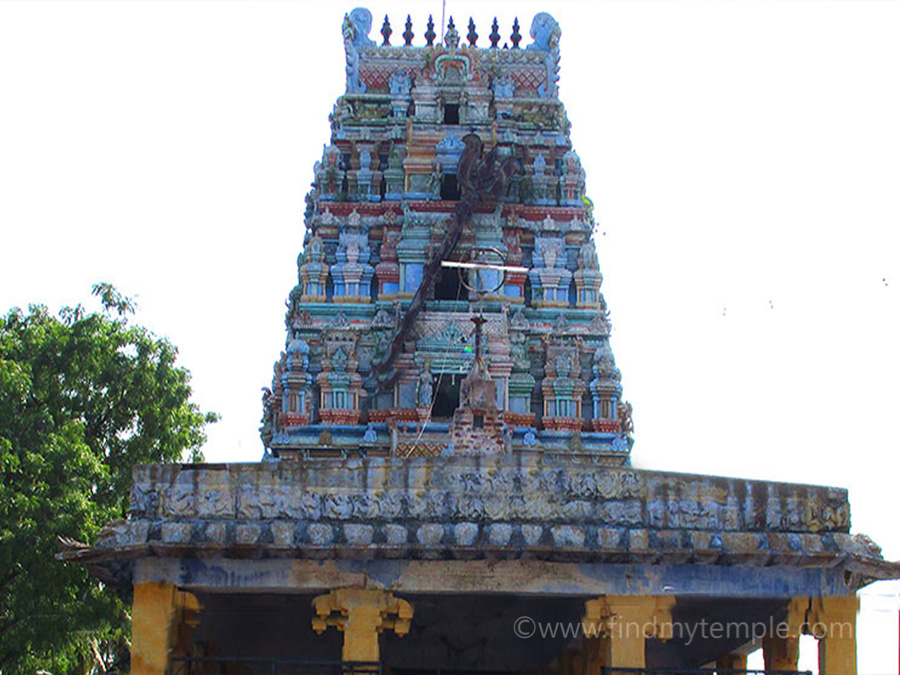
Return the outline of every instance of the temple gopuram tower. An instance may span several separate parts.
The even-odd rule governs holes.
[[[386,18],[376,42],[369,10],[358,8],[345,15],[346,90],[331,113],[331,135],[313,172],[295,286],[288,299],[286,344],[263,399],[263,461],[245,464],[152,465],[135,469],[129,519],[109,524],[94,546],[69,546],[60,557],[84,564],[114,589],[133,597],[132,675],[276,675],[470,673],[568,675],[747,672],[747,653],[762,648],[768,673],[797,673],[800,636],[813,635],[819,642],[820,675],[856,675],[856,591],[874,580],[900,577],[900,564],[885,561],[870,538],[851,534],[848,492],[838,488],[639,470],[631,467],[632,424],[609,339],[610,328],[594,240],[592,207],[557,86],[560,27],[546,12],[535,16],[524,46],[517,19],[507,40],[495,20],[485,41],[470,19],[465,30],[450,21],[440,43],[431,20],[418,44],[409,17],[399,36]]]
[[[520,49],[518,30],[512,34],[512,48],[501,49],[496,25],[487,48],[479,48],[474,24],[463,41],[451,21],[440,46],[430,25],[425,47],[413,47],[411,28],[403,34],[403,46],[390,46],[391,27],[386,22],[380,47],[370,38],[371,14],[358,8],[347,16],[343,28],[346,57],[346,90],[331,114],[332,135],[314,169],[315,182],[307,198],[306,234],[298,265],[298,284],[290,293],[286,348],[276,364],[271,393],[267,393],[263,440],[274,458],[342,456],[394,457],[529,454],[576,455],[604,467],[628,465],[631,423],[609,341],[609,326],[593,236],[594,223],[581,163],[571,143],[565,110],[557,95],[560,28],[549,14],[538,14],[531,27],[532,43]]]

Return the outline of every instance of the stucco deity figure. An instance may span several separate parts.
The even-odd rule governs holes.
[[[347,89],[348,93],[365,93],[366,85],[359,80],[359,47],[375,44],[368,36],[372,23],[372,16],[370,10],[363,8],[356,8],[344,17],[342,29],[344,40],[346,60]]]
[[[370,170],[371,164],[371,153],[368,147],[363,147],[360,152],[359,155],[360,170],[366,171]]]
[[[581,165],[580,159],[575,151],[568,151],[564,157],[564,168],[566,175],[580,179],[582,179],[584,172]]]
[[[451,15],[447,29],[444,34],[444,40],[445,46],[449,49],[456,49],[459,44],[459,34],[455,27],[455,26]]]
[[[267,387],[263,387],[262,403],[263,407],[263,415],[261,421],[260,433],[265,447],[268,448],[271,444],[274,434],[274,414],[272,404],[273,393],[271,389]]]
[[[430,362],[426,361],[422,372],[419,377],[417,392],[417,403],[419,407],[431,407],[433,398],[433,379],[430,367]]]
[[[469,111],[469,96],[467,90],[464,89],[460,94],[458,105],[459,105],[459,114],[460,118],[459,120],[460,124],[464,124],[469,121]]]
[[[568,378],[571,370],[571,362],[565,354],[560,354],[557,358],[554,365],[557,378]]]
[[[309,348],[308,344],[305,340],[298,338],[293,338],[288,342],[287,351],[286,367],[290,370],[296,369],[302,371],[308,370],[309,364]]]
[[[530,30],[530,36],[534,39],[533,43],[527,46],[527,50],[551,51],[557,47],[561,33],[559,26],[555,19],[549,14],[545,12],[540,12],[534,18]]]
[[[565,205],[577,205],[581,204],[584,193],[585,181],[585,173],[581,164],[580,159],[575,151],[571,150],[564,155],[563,159],[562,174],[559,179],[559,183],[561,191],[561,203]]]
[[[556,268],[557,260],[563,253],[563,243],[561,239],[554,238],[541,239],[537,244],[536,252],[541,253],[545,268]]]
[[[559,53],[558,47],[561,34],[559,26],[555,19],[548,13],[542,12],[535,16],[529,33],[535,42],[527,46],[527,50],[547,52],[545,60],[547,82],[538,87],[538,97],[543,98],[548,98],[556,95],[556,84],[558,71]]]
[[[389,86],[391,95],[396,95],[405,96],[410,93],[411,83],[410,77],[408,73],[404,71],[394,72],[390,77]]]
[[[520,265],[523,258],[523,253],[521,245],[520,236],[518,230],[512,229],[506,229],[503,235],[503,242],[507,249],[506,263],[510,265]],[[503,307],[508,310],[508,304]]]
[[[441,200],[441,190],[443,177],[441,164],[440,160],[433,163],[433,169],[430,180],[430,187],[432,195],[432,199],[437,200]]]
[[[343,177],[343,172],[340,167],[340,151],[335,145],[328,145],[323,150],[323,157],[321,162],[316,162],[315,166],[316,184],[320,194],[328,196],[334,194],[337,190]]]
[[[374,423],[369,422],[364,433],[363,442],[368,443],[375,443],[377,440],[377,434]]]
[[[496,98],[513,98],[515,91],[515,87],[512,78],[508,75],[504,75],[495,78],[492,82],[493,91]]]
[[[586,270],[599,270],[599,265],[597,257],[596,248],[593,239],[589,239],[580,247],[579,254],[579,269]]]
[[[374,41],[368,37],[372,24],[372,13],[366,8],[359,7],[352,10],[344,20],[349,22],[353,29],[352,40],[352,44],[357,47],[375,45]]]
[[[620,402],[617,407],[617,414],[620,425],[621,432],[626,435],[631,435],[634,431],[634,427],[632,417],[632,407],[630,403],[626,402]]]
[[[602,379],[612,379],[618,381],[621,379],[621,374],[618,368],[616,368],[614,357],[608,342],[604,340],[597,348],[594,353],[592,370],[596,377]]]
[[[325,252],[324,251],[324,243],[320,237],[314,237],[310,242],[308,249],[305,253],[308,261],[321,263],[324,259]]]

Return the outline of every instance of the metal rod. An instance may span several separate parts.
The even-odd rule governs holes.
[[[455,261],[442,261],[440,266],[451,268],[478,269],[482,269],[493,270],[516,273],[523,273],[528,272],[528,268],[517,266],[509,266],[484,263],[470,263]]]

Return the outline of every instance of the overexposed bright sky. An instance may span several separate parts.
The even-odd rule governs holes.
[[[798,1],[447,2],[447,11],[462,29],[473,15],[484,45],[496,14],[505,40],[516,15],[526,36],[534,13],[549,10],[561,24],[561,90],[598,218],[597,243],[614,328],[612,343],[636,420],[636,467],[849,487],[855,530],[871,535],[892,559],[900,558],[897,512],[900,386],[900,2]],[[260,456],[260,393],[284,344],[284,301],[295,282],[305,193],[329,132],[327,117],[345,84],[341,18],[356,5],[335,2],[97,1],[0,2],[0,311],[38,301],[53,307],[87,301],[92,282],[109,281],[139,301],[138,320],[178,345],[200,406],[222,413],[204,453],[210,461],[256,461]],[[879,584],[868,589],[861,617],[860,674],[897,673],[897,585]],[[420,45],[428,13],[440,24],[441,2],[370,2],[377,32],[387,12],[398,44],[408,12]]]

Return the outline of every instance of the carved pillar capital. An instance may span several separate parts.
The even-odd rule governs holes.
[[[817,638],[826,637],[841,637],[841,632],[847,638],[852,631],[847,629],[855,626],[856,618],[859,608],[859,599],[854,595],[849,596],[813,598],[810,603],[807,618],[808,632]]]
[[[378,635],[385,629],[393,630],[400,638],[408,633],[413,613],[411,604],[386,591],[378,590],[344,588],[314,598],[312,602],[316,615],[312,621],[312,629],[321,634],[329,626],[334,626],[345,634],[342,655],[343,661],[374,662],[379,660]]]
[[[588,661],[588,671],[592,673],[597,671],[596,666],[627,668],[644,668],[646,664],[645,642],[647,638],[668,639],[671,635],[672,621],[671,610],[676,600],[670,596],[603,596],[586,602],[583,628],[586,637],[602,640],[596,654],[591,651]]]
[[[671,608],[676,604],[673,596],[603,596],[585,603],[584,631],[591,636],[610,636],[618,632],[623,634],[630,629],[631,633],[665,640],[671,637]]]

